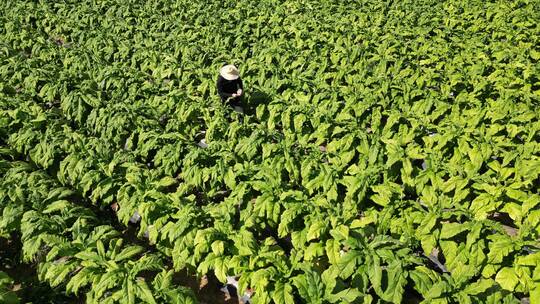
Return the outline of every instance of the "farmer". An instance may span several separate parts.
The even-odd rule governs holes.
[[[243,84],[236,66],[231,64],[227,65],[224,65],[220,70],[219,76],[217,82],[217,90],[222,100],[222,102],[227,103],[234,108],[238,107],[242,108],[241,99],[243,92]]]

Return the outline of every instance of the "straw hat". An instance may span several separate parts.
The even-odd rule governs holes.
[[[231,65],[226,65],[221,68],[220,71],[220,75],[227,80],[235,80],[239,78],[239,72],[235,65],[229,64]]]

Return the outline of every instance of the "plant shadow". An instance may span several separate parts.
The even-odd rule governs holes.
[[[245,99],[244,104],[244,113],[248,115],[254,115],[256,112],[257,107],[261,104],[267,104],[270,102],[271,98],[268,94],[257,89],[253,89]]]

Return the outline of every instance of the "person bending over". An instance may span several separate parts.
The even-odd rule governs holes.
[[[228,104],[232,107],[242,107],[243,85],[242,81],[239,75],[239,72],[236,66],[230,64],[228,65],[224,65],[220,70],[219,75],[217,81],[217,89],[218,93],[221,98],[222,102]]]

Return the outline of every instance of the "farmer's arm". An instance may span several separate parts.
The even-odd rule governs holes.
[[[217,87],[218,93],[222,98],[228,98],[233,96],[231,95],[233,94],[224,92],[224,81],[225,81],[222,77],[218,77],[217,83]]]
[[[237,93],[238,95],[242,95],[243,93],[243,83],[241,78],[238,78],[237,83],[237,89],[238,87]]]

